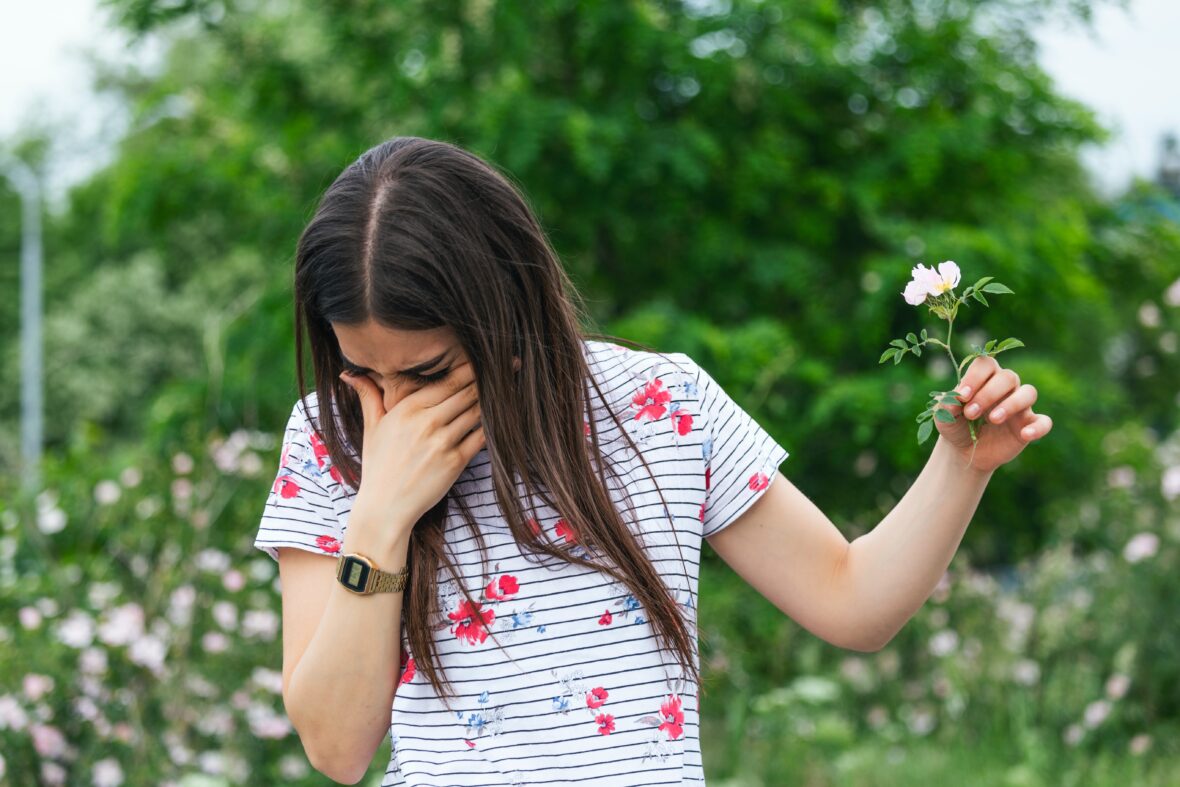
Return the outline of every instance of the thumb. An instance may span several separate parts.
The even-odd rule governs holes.
[[[376,390],[376,386],[366,378],[351,375],[347,372],[341,372],[340,376],[358,395],[363,416],[365,431],[369,432],[381,418],[382,401]]]

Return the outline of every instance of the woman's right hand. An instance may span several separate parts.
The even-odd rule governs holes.
[[[350,517],[387,524],[395,528],[405,528],[406,536],[421,516],[441,500],[464,469],[485,444],[474,372],[469,361],[465,361],[444,379],[408,394],[387,412],[381,390],[370,378],[342,373],[340,377],[358,393],[363,414],[362,479]]]

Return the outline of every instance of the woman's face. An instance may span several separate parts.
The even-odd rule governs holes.
[[[446,326],[427,330],[401,330],[388,328],[371,320],[359,326],[331,323],[339,345],[345,369],[359,376],[366,376],[382,390],[385,410],[390,410],[405,396],[423,387],[442,382],[469,360],[452,329]],[[514,355],[514,368],[519,369],[520,361]]]
[[[345,369],[355,375],[369,377],[382,392],[386,412],[405,396],[423,387],[435,384],[447,378],[468,359],[451,328],[443,327],[426,330],[400,330],[387,328],[371,320],[359,326],[331,323],[339,345]]]

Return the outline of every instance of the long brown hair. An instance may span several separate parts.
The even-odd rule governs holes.
[[[583,338],[633,342],[581,328],[590,322],[583,303],[524,197],[505,174],[457,145],[415,137],[394,137],[366,151],[333,181],[298,241],[294,283],[296,362],[300,398],[306,400],[302,332],[307,327],[320,415],[337,411],[340,419],[315,417],[313,427],[325,442],[332,462],[352,488],[359,489],[363,416],[356,396],[338,376],[344,367],[332,324],[359,325],[371,320],[392,329],[413,330],[450,326],[470,361],[481,393],[481,412],[496,501],[521,549],[603,571],[628,587],[644,609],[663,646],[669,644],[686,673],[699,684],[694,638],[675,599],[610,496],[604,470],[619,478],[611,460],[603,461],[595,418],[589,418],[591,437],[587,442],[583,425],[592,386],[603,403],[607,401],[583,354]],[[444,700],[452,687],[439,666],[431,624],[438,616],[436,586],[439,566],[443,565],[474,609],[479,608],[445,551],[444,526],[449,504],[458,505],[487,563],[486,543],[463,498],[452,489],[414,525],[409,544],[410,581],[403,602],[414,663]],[[514,478],[521,478],[527,499],[540,499],[561,513],[573,534],[574,544],[560,544],[529,527]],[[569,551],[579,544],[605,559],[599,563]],[[618,429],[651,475],[651,469],[625,428]],[[513,356],[520,357],[519,372],[513,370]]]

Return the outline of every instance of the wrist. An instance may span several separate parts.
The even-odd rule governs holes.
[[[356,552],[371,558],[382,570],[397,571],[406,565],[412,526],[400,525],[394,520],[373,518],[354,511],[350,516],[347,528],[341,544],[341,554]]]

